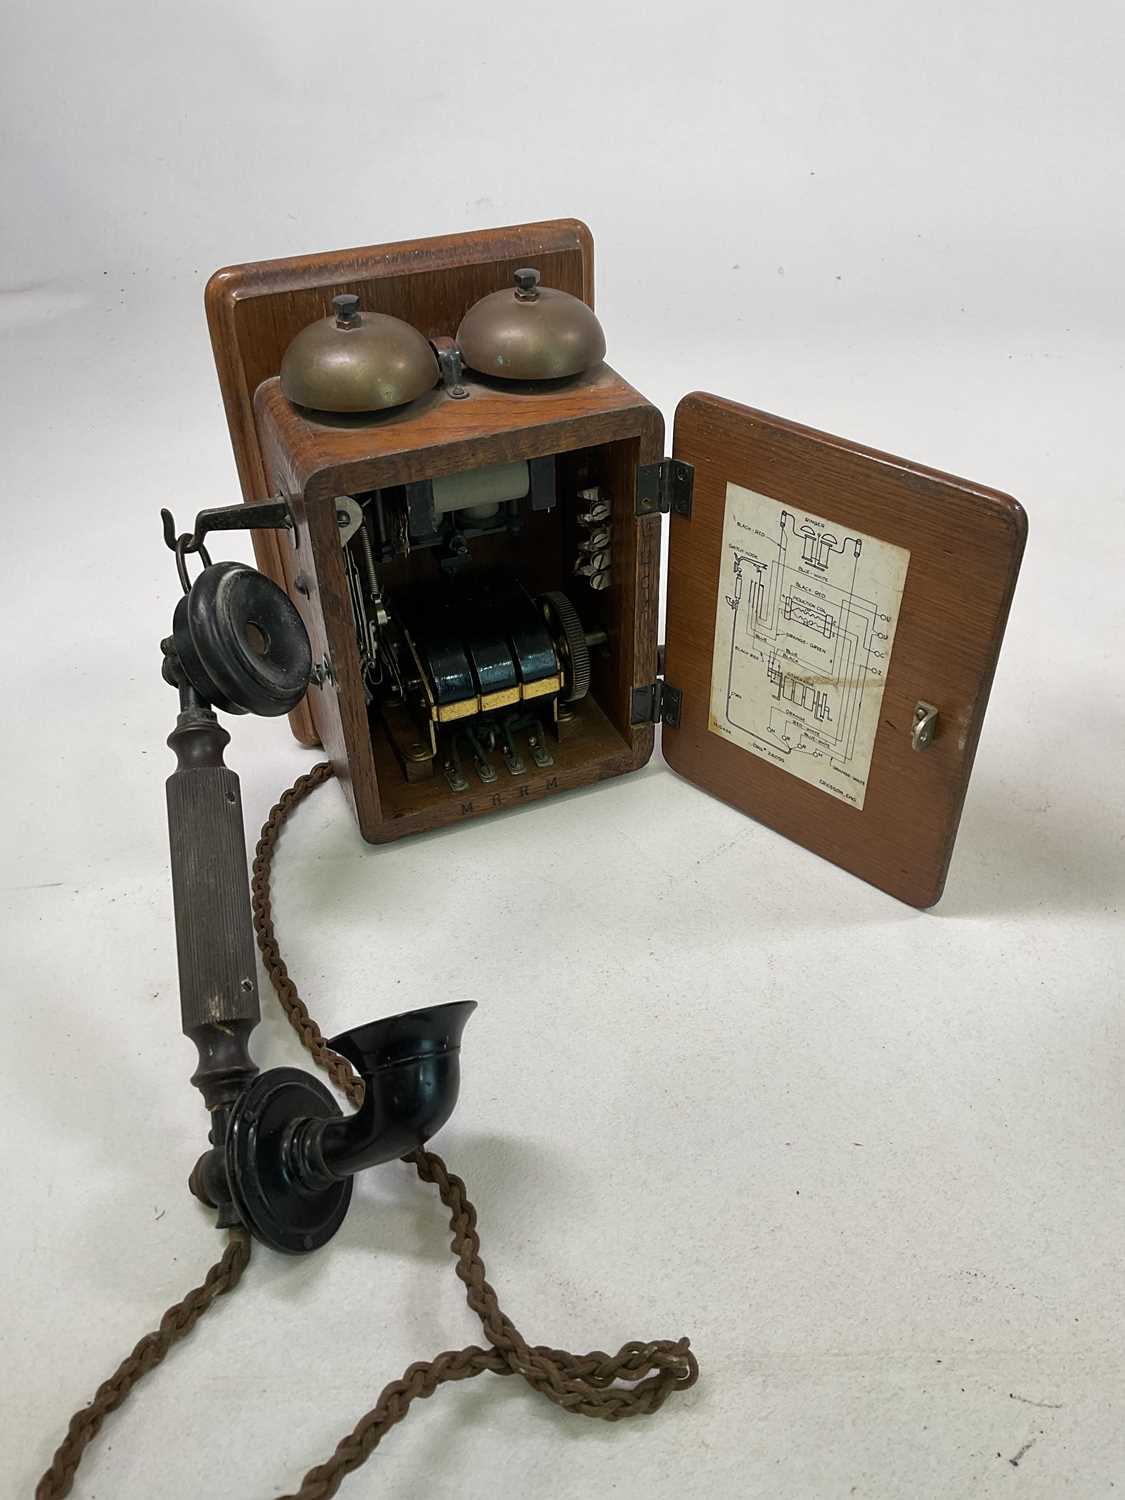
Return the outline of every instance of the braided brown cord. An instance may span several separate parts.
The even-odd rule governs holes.
[[[465,1347],[410,1366],[401,1378],[385,1387],[374,1406],[339,1444],[331,1458],[307,1473],[298,1491],[281,1500],[325,1500],[336,1492],[345,1477],[364,1462],[390,1428],[403,1418],[414,1400],[428,1398],[441,1384],[471,1378],[487,1370],[500,1375],[519,1374],[536,1390],[569,1412],[610,1421],[656,1412],[673,1391],[688,1389],[698,1378],[698,1366],[687,1339],[627,1343],[613,1357],[597,1350],[581,1356],[543,1346],[531,1346],[501,1309],[480,1255],[476,1212],[459,1177],[449,1173],[440,1156],[420,1149],[405,1158],[424,1182],[434,1184],[449,1211],[457,1273],[466,1286],[468,1306],[479,1316],[492,1348]],[[283,794],[265,822],[255,853],[251,883],[254,926],[264,965],[279,999],[303,1045],[356,1107],[363,1098],[363,1083],[347,1061],[330,1051],[287,971],[273,927],[270,885],[271,865],[283,824],[297,805],[334,774],[328,762],[318,764]]]
[[[476,1229],[476,1210],[466,1195],[463,1180],[448,1172],[440,1156],[420,1149],[406,1157],[423,1181],[435,1184],[449,1212],[458,1275],[466,1285],[468,1305],[477,1313],[493,1347],[470,1346],[438,1355],[434,1360],[412,1364],[400,1379],[386,1386],[374,1406],[339,1444],[330,1459],[307,1472],[298,1491],[280,1500],[325,1500],[336,1493],[345,1476],[364,1463],[390,1428],[405,1417],[414,1399],[426,1399],[443,1383],[471,1378],[486,1371],[501,1375],[519,1374],[539,1392],[568,1412],[609,1421],[656,1412],[673,1391],[690,1389],[698,1377],[698,1366],[687,1339],[627,1343],[613,1356],[598,1351],[577,1355],[543,1346],[530,1346],[500,1308],[496,1294],[487,1281]]]
[[[468,1346],[410,1366],[401,1378],[386,1385],[375,1405],[338,1445],[330,1459],[307,1472],[298,1491],[280,1500],[328,1500],[346,1477],[369,1457],[386,1433],[405,1416],[414,1400],[428,1398],[442,1384],[474,1377],[486,1371],[501,1375],[520,1374],[532,1387],[568,1412],[609,1421],[656,1412],[673,1391],[689,1389],[698,1378],[698,1366],[687,1339],[627,1343],[612,1357],[598,1350],[582,1355],[528,1343],[500,1307],[481,1258],[475,1208],[466,1196],[465,1184],[433,1153],[420,1149],[403,1158],[425,1183],[433,1184],[450,1213],[451,1245],[470,1308],[478,1315],[492,1347]],[[216,1298],[236,1286],[250,1257],[250,1240],[244,1231],[235,1231],[223,1257],[208,1273],[203,1284],[166,1312],[156,1332],[145,1336],[95,1395],[93,1402],[72,1417],[66,1437],[36,1489],[35,1500],[60,1500],[69,1493],[82,1452],[98,1432],[106,1415],[120,1405],[137,1381],[163,1359],[169,1348],[189,1331]],[[296,781],[270,812],[255,850],[251,882],[253,923],[264,964],[274,989],[304,1047],[356,1108],[362,1101],[365,1086],[347,1061],[331,1051],[290,977],[274,933],[270,888],[271,864],[281,830],[292,810],[334,774],[330,763],[320,763]]]
[[[321,762],[303,775],[283,793],[262,827],[251,870],[251,901],[253,924],[264,966],[280,1003],[303,1046],[356,1109],[362,1102],[365,1088],[362,1081],[348,1062],[330,1050],[317,1023],[310,1015],[288,971],[280,952],[273,925],[270,880],[272,858],[283,826],[290,814],[318,787],[333,777],[334,771],[330,762]]]
[[[456,1273],[466,1286],[466,1300],[479,1319],[495,1350],[504,1357],[512,1373],[520,1374],[535,1389],[569,1412],[610,1421],[656,1412],[673,1390],[690,1388],[698,1378],[698,1366],[687,1339],[628,1342],[613,1356],[597,1350],[581,1356],[543,1346],[531,1346],[500,1308],[496,1293],[487,1280],[476,1227],[477,1215],[460,1178],[448,1172],[440,1156],[420,1149],[403,1159],[413,1164],[421,1180],[435,1184],[443,1203],[450,1211],[451,1247],[457,1259]],[[625,1389],[613,1383],[619,1380],[633,1383]]]
[[[238,1283],[250,1259],[251,1241],[245,1230],[231,1231],[227,1248],[220,1260],[207,1271],[204,1281],[164,1313],[156,1330],[144,1336],[108,1379],[99,1386],[90,1404],[75,1413],[50,1465],[37,1484],[34,1500],[60,1500],[70,1493],[78,1466],[86,1448],[99,1432],[106,1417],[123,1403],[135,1385],[163,1360],[173,1345],[185,1337],[217,1298],[232,1290]]]

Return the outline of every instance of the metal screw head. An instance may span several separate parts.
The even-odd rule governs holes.
[[[358,316],[359,296],[354,294],[338,294],[333,299],[333,306],[335,310],[337,325],[344,327],[353,325]]]
[[[579,523],[584,526],[593,526],[609,518],[612,509],[607,501],[599,500],[592,504],[589,510],[578,517]]]
[[[540,274],[536,268],[518,268],[514,273],[517,297],[521,300],[536,300],[538,296],[538,286],[540,279]]]

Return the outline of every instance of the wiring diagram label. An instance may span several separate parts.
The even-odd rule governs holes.
[[[727,483],[709,717],[709,730],[857,809],[863,808],[881,704],[910,558],[909,550],[868,536],[750,490]]]

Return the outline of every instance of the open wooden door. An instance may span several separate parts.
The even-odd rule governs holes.
[[[691,516],[671,515],[665,681],[683,694],[678,726],[663,733],[664,758],[683,777],[912,906],[930,907],[942,892],[1027,532],[1023,507],[1008,496],[710,395],[685,396],[674,419],[674,456],[695,469]]]

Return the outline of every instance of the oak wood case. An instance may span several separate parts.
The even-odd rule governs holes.
[[[467,376],[469,399],[453,400],[442,388],[377,420],[318,419],[287,402],[275,377],[258,388],[255,410],[264,471],[272,488],[288,496],[295,524],[292,545],[282,539],[277,567],[310,632],[314,661],[328,660],[333,678],[309,692],[312,723],[350,797],[364,839],[382,842],[637,768],[653,753],[654,728],[630,723],[632,691],[655,677],[660,545],[660,517],[637,518],[633,512],[637,464],[655,462],[663,453],[664,424],[660,412],[604,364],[559,385],[513,388]],[[614,588],[584,602],[588,621],[606,630],[610,644],[604,664],[595,663],[592,694],[576,707],[576,719],[550,770],[533,767],[492,787],[454,793],[440,776],[427,783],[406,783],[386,739],[367,724],[355,632],[336,519],[335,498],[511,460],[559,454],[563,491],[573,495],[582,481],[568,469],[567,454],[586,467],[586,482],[598,481],[612,500]],[[529,518],[533,530],[520,549],[524,581],[535,590],[564,587],[557,507],[550,517]]]
[[[218,376],[244,501],[261,501],[270,496],[253,409],[254,394],[263,381],[278,374],[285,349],[302,327],[330,313],[332,296],[342,292],[358,293],[365,308],[402,318],[429,337],[454,334],[466,310],[481,297],[510,284],[514,269],[531,261],[541,270],[545,283],[571,293],[593,306],[593,243],[588,227],[573,218],[236,265],[217,270],[206,285],[205,307]],[[258,566],[279,584],[284,582],[277,536],[265,531],[253,535]],[[306,744],[317,744],[317,735],[306,703],[290,717],[294,732]]]
[[[685,693],[680,726],[662,737],[663,756],[677,772],[806,847],[914,906],[931,906],[941,895],[1026,536],[1026,518],[1020,505],[1007,495],[710,395],[685,396],[675,417],[674,455],[695,465],[694,511],[690,521],[672,517],[669,556],[666,674]],[[909,550],[910,558],[863,807],[858,810],[708,730],[726,489],[728,481]],[[911,749],[912,716],[919,700],[939,706],[936,738],[923,753]]]
[[[440,387],[401,409],[369,418],[316,418],[285,400],[276,377],[289,340],[306,324],[328,315],[334,294],[357,292],[365,308],[403,318],[431,338],[452,335],[472,302],[510,283],[514,268],[533,263],[545,282],[593,304],[593,246],[583,223],[564,220],[225,268],[210,279],[205,303],[244,499],[286,495],[296,524],[291,534],[255,533],[258,564],[291,595],[310,631],[315,659],[332,671],[292,717],[294,731],[306,744],[324,743],[354,806],[362,836],[377,843],[635,768],[652,754],[654,726],[631,724],[632,692],[655,678],[661,521],[634,514],[637,468],[664,456],[664,419],[640,394],[604,364],[568,382],[521,387],[468,376],[469,400],[454,400]],[[1020,506],[1008,496],[710,395],[694,394],[680,402],[673,454],[694,466],[694,514],[670,519],[666,679],[684,694],[679,724],[663,730],[664,757],[679,774],[817,853],[917,907],[931,905],[941,894],[1021,556],[1027,526]],[[588,625],[606,630],[609,640],[555,767],[457,794],[442,779],[407,781],[386,737],[368,722],[334,498],[547,453],[557,455],[563,495],[596,481],[613,504],[613,587],[583,604]],[[729,481],[911,552],[862,810],[848,805],[708,729],[726,487]],[[561,567],[564,516],[531,515],[518,557],[489,539],[484,559],[514,564],[533,591],[568,586]],[[939,705],[937,738],[924,754],[911,749],[912,715],[919,700]],[[400,582],[430,565],[413,557],[390,570]]]

